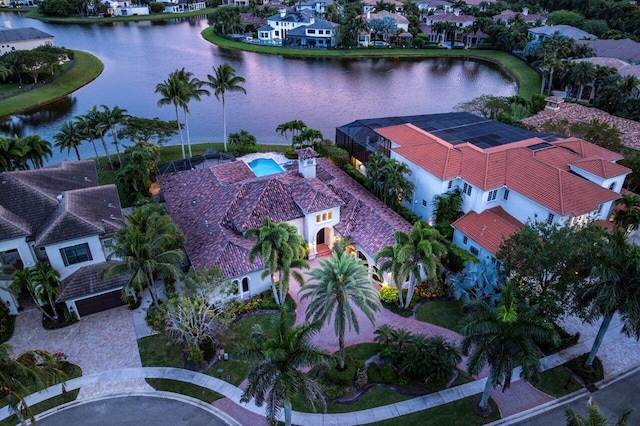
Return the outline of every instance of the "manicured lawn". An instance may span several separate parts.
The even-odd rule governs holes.
[[[327,413],[344,413],[357,411],[376,407],[402,401],[413,398],[410,396],[402,395],[392,390],[382,386],[370,388],[366,394],[361,397],[358,401],[350,404],[336,404],[331,402],[327,402]],[[305,412],[314,412],[310,405],[301,401],[294,401],[292,404],[294,410]],[[322,406],[316,403],[316,412],[322,412]]]
[[[65,393],[65,394],[50,398],[40,403],[30,406],[31,411],[36,415],[44,412],[58,406],[75,400],[78,394],[80,389],[76,389]],[[63,370],[67,375],[67,380],[69,380],[82,376],[82,371],[80,367],[74,364],[66,363]],[[12,415],[0,422],[0,426],[13,426],[19,423],[16,415]],[[8,404],[7,398],[0,399],[0,406],[4,406]]]
[[[330,367],[325,370],[325,372],[331,381],[338,384],[352,384],[354,380],[356,369],[356,363],[358,360],[363,363],[382,349],[382,345],[375,343],[364,343],[345,347],[345,356],[346,360],[345,365],[346,369],[343,371],[339,371],[334,367]],[[339,356],[339,351],[334,354]]]
[[[415,413],[380,422],[376,422],[378,426],[440,426],[444,425],[451,426],[457,425],[472,426],[484,425],[500,419],[499,411],[494,402],[490,399],[490,403],[493,408],[493,415],[487,418],[482,418],[474,414],[471,407],[471,402],[473,398],[479,398],[479,396],[475,396],[459,400],[451,403]]]
[[[30,11],[27,15],[27,17],[40,20],[46,22],[61,24],[83,24],[104,23],[108,23],[126,21],[148,21],[153,20],[155,21],[190,17],[210,14],[216,8],[209,8],[197,11],[181,13],[166,13],[145,15],[125,16],[103,18],[93,17],[89,18],[76,15],[68,17],[54,17],[42,15],[35,9]]]
[[[203,387],[189,383],[167,379],[147,379],[147,382],[155,389],[161,391],[165,391],[189,396],[203,401],[209,403],[224,397],[223,395]]]
[[[19,84],[15,83],[3,83],[1,84],[0,85],[0,95],[11,92],[19,88]]]
[[[152,367],[161,366],[168,367],[183,368],[184,362],[182,351],[175,345],[169,342],[162,334],[157,334],[138,339],[138,344],[142,366],[145,367]]]
[[[535,387],[544,392],[555,397],[561,397],[576,391],[582,388],[582,385],[575,380],[569,370],[563,365],[562,365],[546,371],[541,374],[541,383]]]
[[[92,81],[99,76],[103,69],[103,64],[98,58],[86,52],[79,51],[75,51],[75,55],[76,63],[70,70],[53,81],[35,89],[13,96],[8,100],[0,101],[0,117],[6,116],[23,112],[41,105],[44,105],[69,94]]]
[[[223,47],[259,53],[274,54],[286,56],[309,57],[391,57],[395,58],[410,57],[440,57],[447,56],[483,60],[498,64],[517,81],[519,89],[518,95],[528,99],[534,94],[539,93],[541,81],[540,77],[535,70],[519,59],[505,52],[489,50],[412,49],[370,49],[314,50],[294,49],[259,45],[229,40],[215,35],[210,27],[202,31],[202,36],[208,41]]]
[[[460,301],[430,301],[421,305],[416,312],[416,319],[446,328],[460,333],[460,326],[459,322],[462,317],[462,307],[463,303]]]

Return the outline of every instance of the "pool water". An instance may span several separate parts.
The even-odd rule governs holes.
[[[276,163],[273,159],[259,158],[261,159],[256,159],[248,163],[248,165],[256,176],[257,177],[280,173],[284,172],[283,168]]]

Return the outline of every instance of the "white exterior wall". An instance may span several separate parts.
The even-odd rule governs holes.
[[[3,252],[15,249],[17,249],[19,255],[25,268],[35,266],[36,260],[31,248],[27,242],[25,237],[15,239],[0,241],[0,252]]]
[[[10,290],[11,280],[0,280],[0,303],[4,303],[9,309],[9,313],[12,315],[17,315],[19,305],[14,295]]]
[[[46,252],[52,267],[58,271],[61,275],[60,280],[64,279],[76,271],[81,267],[106,261],[99,236],[95,235],[78,239],[65,241],[60,243],[50,245],[45,247]],[[87,243],[92,256],[92,260],[71,265],[65,266],[62,257],[60,253],[60,249],[84,243]]]
[[[128,16],[145,15],[149,15],[149,10],[147,6],[129,6],[125,7],[119,7],[115,9],[114,14],[116,16]]]
[[[267,290],[270,290],[271,286],[271,280],[268,276],[263,279],[261,277],[263,270],[262,270],[234,277],[226,281],[233,282],[237,282],[238,290],[238,296],[243,300],[250,298]],[[242,293],[242,281],[245,277],[249,279],[249,293]]]
[[[329,247],[333,247],[333,240],[335,236],[334,230],[334,226],[338,224],[340,220],[340,211],[339,206],[331,209],[323,210],[305,215],[303,226],[298,228],[302,231],[303,236],[310,246],[309,258],[314,260],[316,253],[316,235],[322,228],[329,228],[330,232],[328,236],[325,235],[325,242]],[[322,218],[323,214],[329,215],[331,213],[332,218],[325,221],[316,222],[318,214]]]
[[[478,251],[477,258],[481,260],[487,258],[491,259],[495,256],[486,249],[470,238],[467,237],[467,244],[464,243],[464,234],[458,230],[454,228],[454,232],[452,242],[456,245],[470,252],[471,252],[471,247],[475,247]]]
[[[522,223],[526,223],[530,219],[533,221],[546,221],[550,212],[548,209],[523,196],[517,192],[509,188],[509,193],[508,200],[504,200],[504,193],[506,188],[502,188],[498,195],[499,205],[509,214]],[[555,216],[555,220],[559,218],[558,213],[552,212]]]
[[[41,46],[49,45],[53,45],[52,37],[45,39],[27,40],[21,41],[17,41],[6,44],[0,45],[0,55],[13,51],[20,50],[31,50]]]

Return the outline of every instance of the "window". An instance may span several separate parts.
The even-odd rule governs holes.
[[[307,30],[309,34],[315,34],[315,30],[313,29],[309,29]]]
[[[449,191],[452,187],[453,182],[452,180],[448,182],[448,186],[447,187]]]
[[[469,237],[465,236],[463,238],[463,244],[465,244],[465,246],[468,242],[468,238]]]
[[[322,220],[324,223],[327,219],[327,215],[328,214],[324,213],[322,215]]]
[[[84,243],[60,249],[60,252],[65,266],[67,266],[87,261],[93,260],[91,254],[88,243]]]
[[[321,221],[321,217],[320,215],[316,215],[316,223],[319,223]]]
[[[244,277],[242,280],[242,292],[245,293],[249,292],[249,279],[248,277]]]
[[[332,220],[333,215],[331,211],[320,214],[317,214],[316,217],[316,223],[319,223],[328,221]]]
[[[598,205],[597,214],[601,214],[602,213],[603,205],[604,204],[600,204]]]
[[[547,224],[551,225],[552,224],[555,217],[556,216],[552,213],[549,213],[547,220]]]
[[[422,205],[423,207],[427,207],[427,201],[423,199],[422,201]]]
[[[505,187],[504,191],[503,198],[505,201],[508,200],[509,194],[509,189],[506,189]]]
[[[466,183],[464,183],[463,189],[463,193],[464,193],[470,196],[471,195],[472,187],[472,186]]]
[[[611,191],[615,191],[616,184],[615,182],[613,183],[609,186],[609,188]]]
[[[332,213],[331,211],[327,213],[328,217],[328,220],[332,220]]]
[[[470,248],[470,252],[475,256],[478,256],[479,252],[479,251],[475,246],[471,246]]]
[[[492,190],[494,191],[489,191],[488,196],[488,200],[489,202],[495,200],[497,196],[497,190]]]

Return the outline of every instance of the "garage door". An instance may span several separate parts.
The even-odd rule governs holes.
[[[118,289],[110,292],[84,299],[75,302],[78,313],[81,317],[123,305],[125,304],[121,297],[121,290]]]

